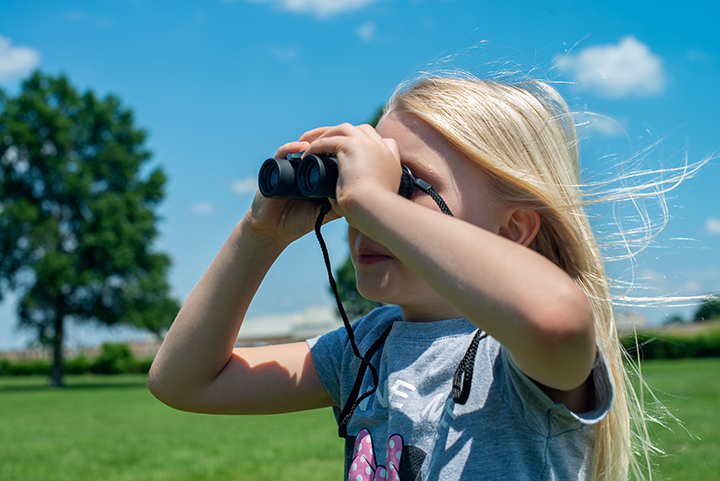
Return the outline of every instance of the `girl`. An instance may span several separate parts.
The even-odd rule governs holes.
[[[304,343],[232,349],[246,311],[262,279],[284,248],[311,230],[321,207],[312,202],[256,198],[180,311],[151,369],[149,385],[160,400],[178,409],[210,413],[277,413],[333,406],[346,442],[346,480],[625,479],[632,463],[626,382],[603,262],[582,206],[575,125],[566,104],[555,90],[540,81],[511,85],[473,79],[431,76],[416,81],[395,93],[377,127],[344,125],[313,130],[278,150],[276,158],[297,152],[336,155],[340,169],[330,219],[344,217],[348,223],[351,256],[356,269],[358,290],[367,298],[396,306],[379,308],[355,323],[350,334],[344,328]],[[453,215],[445,215],[432,198],[417,189],[410,200],[397,195],[402,163],[436,190]]]

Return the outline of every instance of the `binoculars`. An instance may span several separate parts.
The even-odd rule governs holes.
[[[317,155],[311,154],[302,158],[303,152],[289,154],[286,159],[271,158],[266,160],[260,168],[258,183],[260,191],[266,198],[303,200],[308,201],[321,201],[328,198],[335,198],[335,193],[338,174],[337,159],[331,155]],[[401,182],[399,188],[398,194],[409,199],[415,187],[410,169],[403,165]]]

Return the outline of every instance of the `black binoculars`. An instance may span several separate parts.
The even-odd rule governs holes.
[[[328,198],[335,198],[335,193],[338,174],[337,159],[331,155],[317,155],[311,154],[302,158],[303,152],[288,154],[287,159],[270,158],[266,160],[260,168],[258,183],[260,191],[266,198],[289,199],[312,201],[321,201]],[[415,187],[410,169],[403,165],[401,182],[399,188],[398,194],[409,199]]]

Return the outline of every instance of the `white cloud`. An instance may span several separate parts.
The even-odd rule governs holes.
[[[617,45],[609,44],[588,47],[577,53],[555,58],[555,64],[561,71],[565,71],[571,74],[573,80],[584,86],[599,88],[604,95],[614,98],[633,96],[644,97],[659,95],[665,91],[666,79],[662,58],[651,51],[649,47],[632,36],[628,35],[622,38]]]
[[[269,3],[283,10],[295,13],[308,13],[313,14],[319,17],[326,17],[359,9],[379,0],[244,0],[256,3]],[[224,0],[226,2],[231,3],[239,0]]]
[[[215,208],[213,204],[209,202],[204,202],[202,203],[194,204],[191,208],[191,212],[195,214],[199,214],[203,215],[205,214],[209,214],[213,212]]]
[[[720,235],[720,219],[711,217],[706,220],[705,227],[706,231],[710,234],[715,235]]]
[[[356,33],[357,33],[359,37],[366,41],[371,41],[375,38],[376,26],[374,22],[370,21],[360,26],[356,29]]]
[[[28,74],[39,65],[40,58],[40,54],[36,51],[28,47],[18,46],[20,47],[13,46],[10,40],[0,34],[0,83],[5,83],[17,80]]]
[[[240,195],[254,194],[257,190],[258,186],[257,182],[257,178],[253,177],[245,177],[247,178],[238,179],[234,180],[232,184],[232,189],[235,194]]]

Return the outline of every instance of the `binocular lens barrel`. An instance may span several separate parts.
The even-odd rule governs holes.
[[[300,161],[297,171],[297,182],[300,192],[307,197],[314,198],[335,198],[335,191],[337,180],[338,170],[336,158],[325,156],[309,155]]]
[[[301,198],[301,195],[295,183],[295,167],[292,162],[285,159],[276,159],[272,158],[265,161],[261,167],[258,180],[259,189],[264,196],[270,198]]]
[[[282,199],[287,198],[303,200],[334,198],[338,172],[337,161],[334,157],[327,155],[309,155],[302,159],[292,154],[290,159],[279,159],[275,158],[267,159],[261,167],[258,180],[259,189],[264,197]]]

